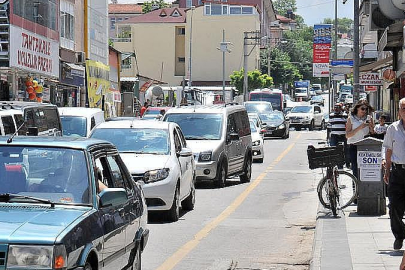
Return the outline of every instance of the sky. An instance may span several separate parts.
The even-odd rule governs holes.
[[[297,11],[296,13],[303,17],[306,25],[310,26],[321,23],[324,18],[330,18],[334,19],[335,15],[335,0],[296,0]],[[353,19],[353,13],[354,7],[353,0],[347,0],[346,4],[343,4],[343,0],[338,0],[338,18],[343,18],[345,17]]]

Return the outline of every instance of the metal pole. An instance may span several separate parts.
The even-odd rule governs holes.
[[[338,0],[335,0],[335,20],[334,25],[335,29],[334,48],[334,52],[333,59],[336,60],[337,60],[337,48],[338,30]],[[337,81],[335,80],[333,80],[333,89],[332,98],[332,102],[331,106],[332,106],[335,99],[335,97],[337,94]]]
[[[192,5],[191,9],[191,13],[190,30],[189,48],[189,74],[188,87],[191,88],[192,82],[192,39],[193,21],[193,16],[194,8]]]
[[[244,32],[244,75],[243,86],[244,100],[247,101],[248,101],[248,79],[247,75],[248,65],[248,51],[246,42],[247,42],[248,33],[246,32]]]
[[[223,100],[226,104],[225,95],[225,50],[222,51],[223,63],[223,89],[222,93],[223,91]],[[225,30],[223,30],[223,43],[225,43]]]
[[[268,38],[267,41],[267,54],[268,60],[267,58],[268,62],[268,76],[271,77],[271,57],[270,46],[271,48],[270,38]]]
[[[355,104],[358,102],[359,98],[359,66],[360,62],[359,55],[359,0],[354,0],[354,40],[353,44],[354,48],[354,60],[353,75],[354,79],[353,88],[353,99],[354,97],[353,103]]]

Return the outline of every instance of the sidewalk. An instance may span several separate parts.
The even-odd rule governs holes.
[[[393,249],[394,238],[391,232],[388,211],[386,215],[378,216],[359,216],[357,213],[357,206],[353,205],[348,207],[339,213],[340,218],[334,218],[330,211],[319,205],[313,251],[313,258],[311,262],[310,270],[344,270],[348,269],[359,270],[368,270],[372,269],[377,270],[398,270],[402,258],[403,250],[397,251]]]

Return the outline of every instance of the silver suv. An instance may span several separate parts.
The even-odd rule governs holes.
[[[297,130],[301,130],[301,128],[307,128],[311,131],[317,127],[324,130],[326,126],[325,122],[324,115],[320,106],[316,105],[300,105],[294,107],[287,116],[287,117],[290,122],[290,127],[294,127]]]
[[[170,109],[165,115],[163,121],[168,121],[175,122],[180,126],[187,141],[187,145],[192,149],[196,163],[196,180],[210,180],[215,181],[218,187],[225,187],[227,176],[236,175],[240,175],[240,182],[250,182],[251,178],[252,154],[252,146],[250,126],[247,112],[244,106],[236,105],[216,105],[212,106],[183,107]]]

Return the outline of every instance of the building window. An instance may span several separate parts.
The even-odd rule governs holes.
[[[185,63],[185,57],[178,57],[178,62],[183,63]]]
[[[221,10],[222,8],[220,4],[211,4],[211,15],[222,15],[222,10]]]
[[[110,29],[113,30],[115,29],[115,25],[116,21],[115,17],[111,17],[113,18],[110,18]]]
[[[61,37],[64,38],[71,40],[74,40],[74,16],[73,16],[70,14],[65,12],[61,12]]]
[[[60,1],[54,0],[38,0],[34,1],[30,0],[13,0],[13,13],[18,16],[25,19],[43,26],[53,30],[58,31],[57,26],[57,15],[59,11],[57,9],[57,3]]]
[[[253,7],[242,7],[242,14],[253,14]]]
[[[208,4],[206,4],[205,9],[205,14],[207,15],[211,15],[211,11],[210,13],[211,9],[211,6]]]
[[[205,15],[242,15],[240,14],[246,15],[250,15],[255,14],[254,8],[251,6],[233,6],[218,4],[210,3],[206,3],[205,6]]]
[[[186,8],[191,8],[192,6],[192,0],[186,0]]]
[[[122,69],[130,69],[131,67],[131,57],[126,57],[126,58],[122,60],[122,66],[121,64]]]
[[[185,28],[177,28],[177,34],[180,35],[185,35]]]
[[[233,15],[241,14],[241,9],[240,5],[239,7],[232,7],[231,5],[230,10],[230,14]]]
[[[227,15],[228,13],[228,6],[224,5],[222,7],[222,13],[223,15]]]

